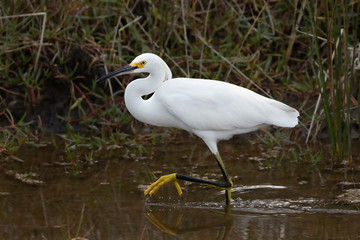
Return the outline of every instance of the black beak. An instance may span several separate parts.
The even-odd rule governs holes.
[[[123,73],[131,71],[139,67],[135,66],[131,66],[130,64],[128,65],[127,65],[119,69],[102,76],[103,77],[101,77],[95,82],[99,83],[102,82],[102,81],[115,76],[121,75]]]

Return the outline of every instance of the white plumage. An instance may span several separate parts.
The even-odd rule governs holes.
[[[218,152],[213,142],[217,143],[220,140],[228,139],[237,134],[247,133],[269,125],[274,125],[282,127],[295,127],[298,123],[298,111],[278,101],[265,97],[245,88],[221,81],[200,79],[184,78],[180,78],[168,79],[171,74],[170,70],[163,60],[154,54],[146,53],[135,58],[132,62],[132,65],[146,60],[146,64],[142,68],[132,69],[133,73],[140,72],[147,72],[151,74],[146,78],[134,80],[127,87],[125,93],[125,103],[130,113],[137,119],[142,122],[158,126],[171,127],[180,128],[193,133],[203,139],[214,153]],[[154,93],[152,97],[146,100],[141,97],[150,93]]]

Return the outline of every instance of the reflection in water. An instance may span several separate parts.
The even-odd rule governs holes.
[[[355,210],[327,209],[315,207],[300,207],[299,205],[304,204],[300,200],[292,206],[285,205],[286,207],[269,203],[268,205],[247,202],[247,207],[238,198],[234,206],[230,206],[226,208],[217,203],[187,203],[179,208],[178,204],[168,204],[160,203],[147,205],[144,214],[148,221],[159,231],[170,236],[175,236],[180,239],[311,239],[315,238],[326,239],[333,239],[337,236],[341,236],[351,240],[360,236],[360,230],[356,223],[360,215],[360,211]],[[159,235],[154,232],[154,236],[161,236],[165,237],[167,235]],[[305,202],[310,205],[311,200]],[[291,209],[296,207],[297,205],[298,209]]]
[[[209,209],[203,208],[202,211],[203,211],[202,215],[203,221],[197,221],[197,219],[194,215],[195,212],[200,212],[193,209],[193,213],[184,218],[184,214],[183,209],[179,209],[170,207],[166,207],[163,205],[162,207],[148,206],[148,211],[145,213],[145,217],[155,226],[161,231],[173,235],[182,235],[193,232],[209,231],[211,229],[217,230],[216,239],[226,239],[231,232],[233,228],[233,217],[231,213],[231,207],[227,206],[224,207],[224,212],[222,215],[218,212],[204,213],[204,211],[210,211]]]

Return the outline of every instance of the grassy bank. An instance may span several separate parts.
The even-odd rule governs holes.
[[[41,144],[44,140],[59,135],[68,146],[87,144],[94,148],[117,144],[129,134],[138,133],[140,123],[133,120],[126,111],[123,99],[124,88],[131,77],[123,77],[107,86],[97,86],[94,81],[104,73],[127,63],[142,52],[152,52],[161,56],[168,64],[176,76],[217,79],[237,84],[286,103],[298,109],[301,115],[301,124],[291,132],[290,137],[295,142],[312,144],[330,138],[333,162],[340,163],[343,159],[352,161],[351,142],[359,136],[359,78],[360,64],[359,1],[316,1],[309,4],[305,1],[183,1],[82,1],[63,1],[60,8],[58,1],[15,2],[6,0],[0,3],[0,94],[1,158],[16,157],[16,152],[23,143]]]

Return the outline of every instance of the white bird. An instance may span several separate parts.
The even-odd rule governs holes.
[[[218,150],[217,145],[218,141],[230,139],[233,135],[247,133],[269,125],[292,128],[298,124],[298,111],[278,101],[260,95],[248,89],[225,82],[214,80],[187,78],[172,78],[172,73],[168,66],[159,56],[149,53],[144,53],[135,58],[129,65],[101,77],[98,81],[124,74],[137,73],[150,73],[146,78],[137,79],[129,83],[125,91],[125,103],[128,110],[136,119],[144,123],[158,126],[179,128],[195,134],[203,140],[215,156],[225,181],[220,183],[191,177],[176,173],[162,176],[145,191],[145,195],[149,194],[151,196],[157,192],[163,184],[173,181],[180,197],[183,193],[177,180],[182,180],[200,183],[225,190],[226,194],[226,203],[230,205],[233,183],[228,176]],[[154,93],[149,99],[144,100],[142,96]]]

